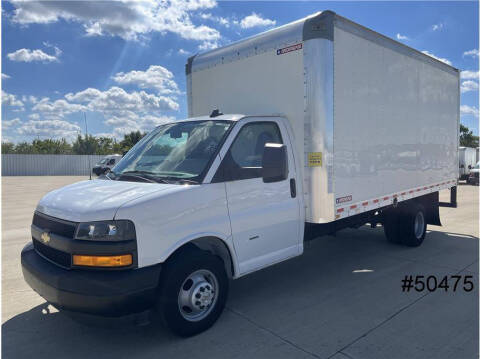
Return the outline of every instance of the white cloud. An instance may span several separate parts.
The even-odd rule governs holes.
[[[113,127],[113,136],[119,138],[125,134],[134,131],[149,132],[157,126],[165,123],[174,121],[176,119],[174,117],[164,116],[159,117],[150,115],[144,116],[139,120],[134,113],[132,117],[117,117],[115,116],[110,118],[105,121],[106,124]]]
[[[241,20],[240,25],[242,28],[247,29],[255,27],[260,27],[273,26],[277,23],[276,22],[275,20],[267,19],[262,18],[261,15],[259,15],[253,12],[251,15],[247,16]]]
[[[474,58],[478,58],[479,57],[479,53],[480,53],[478,49],[471,49],[473,50],[465,51],[463,54],[463,56],[469,56]]]
[[[111,78],[118,83],[124,85],[135,85],[143,89],[153,89],[157,90],[159,94],[175,94],[179,93],[178,85],[173,79],[173,73],[161,66],[156,65],[152,65],[145,71],[131,71],[126,73],[122,72],[116,74]]]
[[[48,42],[43,42],[43,45],[46,47],[53,48],[54,52],[56,57],[59,57],[63,52],[56,46]]]
[[[215,16],[210,13],[203,13],[199,15],[201,19],[206,20],[212,21],[224,26],[228,28],[230,27],[230,20],[227,18],[216,16]]]
[[[11,53],[7,54],[7,56],[11,61],[22,62],[31,62],[36,61],[47,62],[51,62],[58,61],[57,57],[47,54],[40,49],[32,50],[23,48]]]
[[[199,45],[198,48],[201,51],[206,51],[214,49],[219,47],[219,43],[216,41],[205,41]]]
[[[8,120],[3,120],[2,123],[2,130],[6,130],[16,126],[20,125],[21,121],[19,118],[14,118],[16,119]]]
[[[474,79],[478,80],[480,72],[479,71],[475,71],[465,70],[466,71],[461,71],[461,78],[464,79]]]
[[[16,132],[21,135],[26,136],[42,136],[50,138],[63,138],[71,140],[75,138],[80,131],[81,133],[81,128],[77,125],[66,121],[60,120],[30,120],[17,128]]]
[[[12,77],[6,74],[2,73],[1,74],[1,79],[4,80],[11,78]]]
[[[69,103],[67,100],[61,99],[51,102],[49,98],[44,98],[41,100],[32,107],[32,110],[40,112],[46,118],[51,120],[56,119],[60,119],[70,114],[86,110],[85,106],[78,104]]]
[[[402,35],[399,33],[397,33],[396,36],[397,40],[401,40],[405,41],[410,39],[407,36],[403,35]]]
[[[28,117],[33,120],[37,120],[40,119],[40,115],[36,113],[33,113],[28,116]]]
[[[141,40],[153,32],[163,33],[168,32],[174,33],[185,39],[198,40],[214,40],[221,37],[217,30],[204,25],[195,25],[190,18],[193,12],[214,8],[217,4],[215,0],[176,0],[154,1],[83,1],[79,2],[73,1],[31,1],[11,0],[15,8],[12,20],[21,25],[54,23],[60,20],[75,22],[82,24],[87,36],[118,36],[127,40]]]
[[[23,102],[18,99],[17,98],[15,95],[7,93],[2,90],[2,104],[4,104],[8,106],[17,107],[22,107],[22,109],[24,105]]]
[[[432,30],[434,31],[438,31],[442,29],[444,25],[442,24],[444,23],[438,23],[440,24],[436,24],[432,25]]]
[[[460,88],[462,93],[478,90],[479,86],[477,82],[470,80],[466,80],[468,81],[463,81]]]
[[[180,48],[178,51],[178,54],[181,55],[187,55],[191,54],[190,51]]]
[[[115,86],[106,91],[101,91],[97,89],[91,88],[78,92],[74,94],[70,93],[64,96],[68,101],[73,102],[84,103],[90,111],[98,111],[106,113],[121,113],[127,111],[132,111],[138,113],[145,113],[151,111],[159,111],[178,110],[179,104],[169,97],[146,93],[145,91],[135,91],[128,93],[123,89]]]
[[[452,62],[445,58],[441,58],[433,54],[426,50],[425,50],[421,52],[435,59],[445,63],[451,66],[452,64]]]
[[[479,118],[479,110],[475,106],[461,105],[460,107],[460,111],[462,115],[472,115],[477,118]]]
[[[83,104],[88,111],[97,112],[101,113],[105,119],[104,123],[109,126],[113,127],[112,130],[115,137],[120,137],[125,133],[136,130],[145,131],[150,131],[158,124],[174,120],[174,117],[165,116],[159,115],[163,111],[171,111],[178,110],[179,104],[171,97],[146,93],[145,91],[135,91],[128,93],[124,89],[117,87],[112,87],[104,92],[97,89],[91,88],[75,93],[70,93],[64,96],[70,102]]]

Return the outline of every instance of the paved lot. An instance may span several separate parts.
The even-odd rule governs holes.
[[[90,357],[145,358],[330,358],[338,359],[377,358],[478,358],[478,252],[478,187],[459,186],[459,209],[441,208],[442,227],[432,226],[421,248],[406,248],[386,243],[382,228],[342,231],[335,237],[325,237],[308,243],[304,255],[233,282],[226,311],[214,327],[207,332],[189,339],[177,339],[157,325],[110,329],[89,327],[78,324],[49,306],[23,282],[19,261],[21,248],[29,241],[29,226],[36,203],[48,190],[82,179],[78,177],[2,177],[2,300],[2,353],[5,358],[86,358]],[[406,274],[443,276],[457,274],[474,276],[475,291],[402,293],[399,282]]]

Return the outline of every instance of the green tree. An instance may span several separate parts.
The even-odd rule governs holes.
[[[467,127],[461,124],[460,125],[460,146],[470,147],[474,147],[475,148],[479,146],[479,136],[475,136],[471,130]]]
[[[32,149],[33,153],[42,154],[72,154],[72,146],[66,141],[67,140],[63,138],[59,140],[47,139],[43,140],[37,139],[32,141]]]
[[[139,141],[147,134],[139,131],[133,131],[129,133],[124,135],[124,139],[120,142],[123,152],[127,152],[129,150]]]
[[[15,153],[18,154],[36,154],[35,150],[31,143],[26,142],[22,142],[15,145]]]
[[[15,146],[13,143],[7,142],[2,142],[1,146],[1,150],[2,154],[10,154],[15,153]]]
[[[96,154],[99,148],[99,144],[97,139],[94,136],[90,135],[86,135],[84,138],[82,135],[78,135],[77,138],[72,145],[72,149],[74,154]]]

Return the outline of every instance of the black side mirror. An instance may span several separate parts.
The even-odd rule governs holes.
[[[472,167],[471,165],[468,165],[468,168],[469,170],[473,168]]]
[[[281,181],[287,179],[288,173],[287,159],[287,155],[286,146],[282,144],[270,143],[266,143],[264,149],[262,160],[262,174],[263,182],[268,183]]]

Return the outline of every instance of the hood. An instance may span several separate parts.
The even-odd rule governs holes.
[[[42,198],[37,206],[37,211],[58,218],[76,222],[81,222],[99,220],[109,220],[114,219],[116,212],[120,206],[130,201],[149,194],[163,192],[167,193],[181,189],[185,186],[167,184],[102,180],[87,180],[63,187],[48,193]]]
[[[480,172],[480,169],[474,169],[476,168],[472,169],[471,168],[470,173],[476,173]]]

